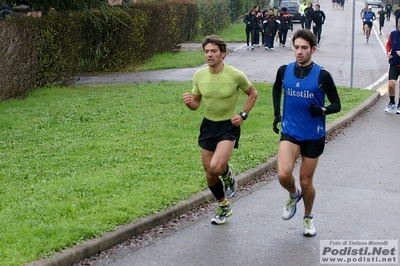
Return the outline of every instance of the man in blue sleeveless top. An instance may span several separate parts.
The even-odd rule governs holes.
[[[303,236],[316,236],[316,231],[312,211],[315,195],[315,190],[313,184],[313,177],[318,161],[319,156],[323,153],[325,142],[325,115],[339,112],[341,108],[340,99],[334,82],[329,72],[312,61],[312,55],[316,50],[316,37],[310,30],[298,30],[293,37],[293,42],[296,61],[287,65],[283,65],[278,69],[272,92],[275,118],[272,129],[279,134],[278,123],[282,121],[282,132],[277,155],[277,165],[279,182],[289,193],[289,197],[284,207],[282,217],[285,221],[291,219],[296,212],[296,204],[303,198],[305,209],[303,220]],[[300,186],[296,187],[293,172],[295,163],[300,155],[302,160],[299,174]],[[280,110],[282,91],[284,95],[282,117]],[[325,94],[331,104],[325,107]]]
[[[366,12],[364,12],[363,18],[363,22],[365,27],[366,40],[368,44],[369,41],[369,38],[373,23],[373,22],[376,18],[376,16],[374,12],[372,11],[372,7],[370,6],[368,6],[368,8]]]

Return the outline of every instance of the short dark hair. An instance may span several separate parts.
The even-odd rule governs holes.
[[[227,50],[227,46],[224,40],[218,36],[216,35],[210,35],[205,37],[202,43],[202,47],[204,51],[205,44],[206,45],[210,43],[214,44],[218,46],[221,52],[226,52]]]
[[[307,29],[300,29],[295,32],[292,38],[294,44],[296,39],[299,38],[301,38],[305,40],[309,43],[311,48],[315,46],[316,46],[316,38],[314,34],[314,33]]]

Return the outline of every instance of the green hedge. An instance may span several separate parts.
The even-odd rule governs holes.
[[[0,93],[0,100],[18,97],[25,97],[28,92],[28,88],[33,88],[36,84],[37,78],[39,74],[39,52],[35,45],[38,39],[38,21],[28,18],[21,18],[19,21],[11,19],[6,21],[0,21],[0,53],[2,57],[0,61],[0,74],[1,78]]]
[[[35,18],[29,17],[0,21],[0,51],[4,57],[0,62],[0,74],[2,78],[2,84],[0,88],[0,100],[18,97],[25,97],[30,89],[51,84],[69,85],[78,72],[104,71],[118,71],[129,65],[139,63],[155,54],[174,50],[178,44],[196,38],[195,24],[198,16],[198,10],[196,4],[164,3],[156,3],[143,4],[139,3],[123,7],[109,7],[80,12],[50,12],[41,18]]]

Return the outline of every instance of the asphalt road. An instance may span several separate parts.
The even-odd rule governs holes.
[[[302,237],[302,214],[304,210],[302,202],[298,203],[298,213],[289,221],[282,221],[281,214],[287,194],[275,177],[260,184],[255,190],[239,192],[232,202],[234,213],[223,226],[211,225],[209,214],[200,215],[182,228],[155,240],[139,248],[122,248],[111,254],[92,263],[96,266],[159,265],[320,265],[322,241],[398,240],[400,236],[400,212],[397,205],[400,200],[400,164],[396,153],[399,149],[400,115],[383,113],[388,100],[387,94],[381,98],[377,97],[369,99],[369,104],[358,110],[353,110],[352,116],[344,117],[341,124],[354,121],[338,132],[336,138],[327,144],[315,174],[316,199],[313,210],[318,236],[311,238]],[[351,50],[352,33],[351,29],[352,1],[346,1],[345,10],[333,10],[329,0],[318,0],[327,17],[323,30],[321,46],[313,56],[313,60],[329,70],[338,86],[350,86],[352,69]],[[394,29],[394,21],[389,22],[384,29],[383,35],[376,34],[376,28],[368,44],[361,30],[362,24],[358,16],[363,2],[356,2],[355,40],[353,87],[373,89],[379,89],[384,95],[388,64],[383,50],[387,35]],[[246,73],[250,80],[273,82],[278,66],[295,60],[290,47],[275,47],[274,52],[258,48],[253,51],[246,50],[244,44],[231,44],[231,52],[225,61]],[[169,80],[190,80],[196,68],[139,73],[82,77],[77,84],[122,83]],[[105,237],[66,251],[48,260],[36,262],[30,265],[65,265],[66,258],[89,253],[90,246],[105,246]],[[398,243],[394,255],[398,262]],[[245,173],[240,178],[243,183]],[[151,223],[150,219],[143,223]]]

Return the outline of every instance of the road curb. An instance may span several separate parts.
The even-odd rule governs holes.
[[[148,230],[167,222],[171,219],[184,213],[202,204],[210,201],[214,199],[213,194],[208,190],[197,192],[186,200],[166,210],[144,217],[137,221],[124,225],[118,226],[116,230],[105,233],[96,239],[88,240],[76,246],[67,249],[61,252],[57,252],[53,257],[31,262],[26,266],[67,266],[78,262],[125,241]],[[346,114],[327,125],[327,135],[351,121],[364,112],[379,100],[381,97],[380,93],[376,92],[361,104]],[[265,172],[272,169],[276,166],[276,157],[272,157],[265,163],[260,164],[253,168],[247,170],[236,176],[236,180],[239,186],[259,176]]]

